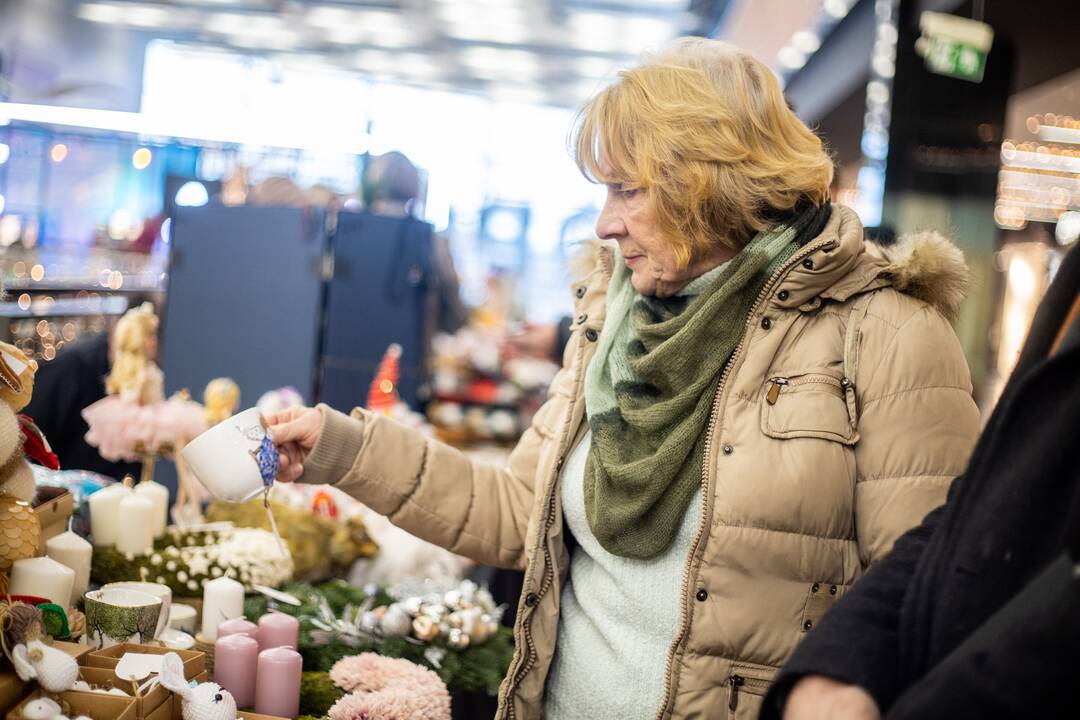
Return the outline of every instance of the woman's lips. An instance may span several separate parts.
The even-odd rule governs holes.
[[[632,267],[635,263],[644,257],[640,255],[636,255],[634,256],[630,256],[624,257],[624,262],[628,267]]]

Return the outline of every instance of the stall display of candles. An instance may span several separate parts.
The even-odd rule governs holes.
[[[258,655],[256,672],[255,709],[256,713],[293,718],[298,715],[302,667],[302,657],[296,650],[280,647],[263,650]]]
[[[91,523],[91,538],[94,545],[100,547],[108,547],[117,544],[119,530],[121,526],[120,503],[133,492],[130,488],[123,484],[118,483],[106,487],[90,495],[87,501],[90,509]]]
[[[143,480],[134,487],[134,493],[150,500],[153,505],[153,538],[161,538],[164,534],[167,526],[169,497],[169,491],[165,486],[152,480]]]
[[[296,617],[280,612],[271,612],[261,617],[258,622],[258,640],[260,649],[264,650],[279,647],[286,647],[298,650],[299,644],[299,621]]]

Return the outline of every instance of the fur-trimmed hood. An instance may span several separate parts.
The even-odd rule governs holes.
[[[794,267],[783,283],[792,298],[785,304],[797,307],[810,302],[816,297],[840,301],[860,293],[888,286],[929,304],[950,320],[954,320],[970,284],[970,274],[961,250],[942,233],[930,230],[905,235],[889,245],[882,245],[865,239],[864,229],[856,214],[846,206],[834,205],[832,216],[820,235],[812,243],[831,240],[836,245],[827,255],[825,261],[812,268]],[[584,242],[570,260],[570,278],[578,284],[594,272],[610,271],[614,242],[594,238]]]

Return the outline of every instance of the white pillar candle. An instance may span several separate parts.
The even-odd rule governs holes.
[[[165,486],[152,480],[139,482],[134,488],[134,492],[151,500],[154,507],[154,537],[159,538],[163,536],[166,530],[168,511],[169,491]]]
[[[87,590],[90,573],[93,549],[91,544],[69,529],[68,531],[49,539],[46,543],[46,555],[74,571],[74,581],[70,603],[64,607],[73,606]]]
[[[75,579],[75,571],[48,557],[37,557],[15,561],[12,569],[10,591],[11,595],[27,595],[46,598],[51,602],[66,608],[71,600],[72,590]]]
[[[212,642],[217,639],[217,627],[223,621],[243,616],[244,588],[242,584],[228,577],[221,577],[206,583],[204,587],[202,614],[202,634],[206,641]]]
[[[130,493],[119,502],[118,517],[120,524],[116,540],[116,547],[117,551],[124,554],[139,555],[146,555],[152,550],[154,535],[154,503],[148,498],[134,493]]]
[[[119,506],[121,501],[132,493],[131,489],[122,484],[118,483],[106,487],[90,495],[88,499],[91,517],[91,533],[93,544],[99,547],[108,547],[116,544],[117,535],[121,522],[119,515]]]

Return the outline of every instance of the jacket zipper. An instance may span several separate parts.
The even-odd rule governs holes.
[[[830,239],[804,248],[790,258],[767,281],[749,310],[742,337],[722,371],[714,396],[703,448],[703,461],[702,476],[704,505],[699,524],[683,576],[681,625],[675,640],[669,648],[666,664],[662,702],[656,720],[662,720],[668,713],[673,700],[671,696],[674,661],[678,650],[686,640],[689,628],[691,605],[688,592],[693,561],[699,552],[704,534],[710,522],[712,506],[710,458],[714,432],[720,418],[721,400],[727,377],[731,369],[740,360],[752,319],[778,279],[803,258],[835,242]]]
[[[737,674],[732,674],[729,678],[729,701],[728,708],[733,713],[737,710],[739,695],[739,688],[745,687],[750,688],[754,688],[759,691],[757,694],[763,694],[767,691],[769,682],[755,678],[747,677]]]
[[[541,549],[546,567],[536,592],[538,599],[537,606],[553,580],[554,572],[548,540],[548,533],[554,521],[556,485],[558,476],[561,472],[565,457],[570,447],[561,447],[548,492],[548,505],[542,532],[538,536],[542,538]],[[513,674],[505,695],[508,720],[516,719],[516,711],[513,701],[513,696],[520,682],[535,664],[536,658],[531,632],[531,624],[527,619],[520,623],[524,640],[523,660]],[[601,266],[609,279],[613,271],[609,256],[601,254],[600,259]],[[574,437],[568,432],[563,442],[567,444],[572,443]],[[584,369],[579,380],[583,382]]]
[[[770,385],[766,397],[766,402],[770,405],[774,405],[778,401],[778,397],[783,387],[790,386],[794,387],[803,385],[818,384],[829,385],[843,391],[849,384],[846,377],[840,380],[826,375],[808,375],[794,378],[782,377],[775,377],[770,379]]]

